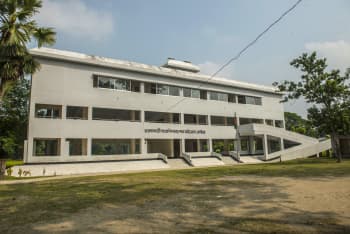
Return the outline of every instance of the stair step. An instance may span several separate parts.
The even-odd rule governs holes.
[[[217,158],[213,157],[210,157],[206,158],[192,158],[192,164],[195,166],[217,166],[224,165],[224,162],[223,162]]]

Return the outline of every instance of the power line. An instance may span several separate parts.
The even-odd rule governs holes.
[[[263,31],[253,40],[249,43],[241,50],[237,53],[237,55],[228,60],[225,64],[224,64],[206,80],[205,83],[207,83],[212,79],[225,68],[234,61],[239,59],[244,52],[245,52],[252,46],[265,34],[274,26],[278,23],[287,15],[297,7],[303,0],[299,0],[295,3],[278,18],[273,22]],[[169,110],[181,103],[183,101],[187,99],[185,98],[183,98],[176,103],[167,109]],[[201,88],[203,85],[204,84],[200,84],[197,88]]]

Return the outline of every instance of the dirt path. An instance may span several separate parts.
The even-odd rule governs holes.
[[[41,222],[32,224],[26,229],[41,233],[174,233],[182,232],[208,233],[240,233],[244,232],[261,233],[350,233],[350,177],[297,179],[278,177],[235,176],[206,181],[193,181],[188,183],[189,190],[158,200],[148,200],[140,204],[130,204],[118,205],[111,203],[105,203],[94,206],[54,222],[45,223]]]

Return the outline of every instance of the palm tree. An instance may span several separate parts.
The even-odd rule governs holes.
[[[25,74],[32,74],[40,68],[39,63],[35,61],[27,49],[27,45],[34,39],[37,43],[38,47],[45,45],[51,45],[55,43],[55,33],[52,28],[39,27],[36,22],[32,19],[42,6],[42,0],[0,0],[0,99],[13,82],[19,79],[23,79]]]

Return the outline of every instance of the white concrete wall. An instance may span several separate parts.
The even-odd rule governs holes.
[[[256,96],[262,97],[263,106],[241,104],[218,101],[187,98],[178,105],[170,109],[174,104],[180,101],[184,97],[179,97],[120,91],[108,89],[94,88],[92,75],[96,74],[112,76],[129,79],[175,85],[182,87],[198,87],[198,81],[183,80],[166,77],[159,77],[138,73],[68,62],[40,59],[41,70],[32,76],[32,80],[28,140],[28,153],[26,162],[59,161],[74,161],[104,159],[104,157],[89,155],[90,149],[88,148],[88,156],[78,156],[70,157],[64,154],[64,138],[88,138],[88,146],[90,146],[91,138],[129,138],[142,139],[141,144],[143,144],[145,139],[182,139],[186,138],[193,139],[230,139],[235,138],[236,134],[234,127],[199,125],[169,124],[119,121],[121,122],[91,120],[92,107],[100,107],[126,109],[194,114],[234,116],[236,111],[238,117],[283,120],[283,106],[280,102],[280,96],[274,94],[241,89],[233,87],[210,84],[203,85],[201,89]],[[62,157],[33,157],[33,138],[61,138]],[[43,119],[34,117],[35,107],[37,103],[63,105],[62,119]],[[89,120],[65,120],[65,109],[67,105],[84,106],[89,107]],[[156,129],[154,128],[181,130],[205,130],[205,134],[155,133],[145,133],[144,129]],[[121,158],[112,156],[105,156],[109,159]],[[147,151],[142,145],[143,153]]]

